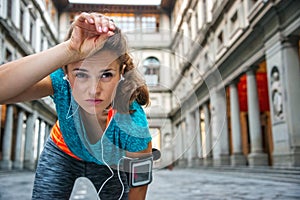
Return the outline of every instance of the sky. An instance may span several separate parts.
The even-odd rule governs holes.
[[[107,4],[124,5],[160,5],[161,1],[162,0],[69,0],[70,3],[77,3],[94,4]]]

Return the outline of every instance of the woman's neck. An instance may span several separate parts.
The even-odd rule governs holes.
[[[81,109],[80,112],[82,121],[87,135],[91,143],[95,143],[100,139],[106,128],[106,125],[108,113],[105,111],[96,115],[90,114]]]

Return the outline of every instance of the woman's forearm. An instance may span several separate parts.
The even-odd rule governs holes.
[[[131,188],[129,192],[129,198],[127,199],[132,200],[145,200],[147,191],[147,187],[148,187],[146,184],[145,186],[135,187],[136,188]]]
[[[31,55],[24,57],[12,62],[5,64],[0,67],[0,82],[1,80],[0,89],[0,103],[5,101],[7,99],[13,98],[45,77],[60,67],[69,63],[73,61],[72,59],[74,59],[72,53],[68,48],[68,42],[64,42],[47,50]]]

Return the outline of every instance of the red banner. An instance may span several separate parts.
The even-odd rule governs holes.
[[[268,83],[266,73],[262,72],[258,72],[257,74],[256,72],[256,77],[258,92],[259,102],[260,110],[261,112],[268,111],[269,111],[269,106],[268,87]],[[237,86],[238,88],[239,99],[240,109],[241,112],[246,112],[248,111],[247,92],[247,84],[246,75],[243,75],[240,79],[240,80]]]

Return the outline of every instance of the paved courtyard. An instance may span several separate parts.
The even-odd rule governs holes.
[[[254,200],[269,200],[273,199],[288,200],[300,199],[300,179],[299,183],[295,183],[286,182],[285,178],[282,181],[273,179],[264,174],[249,174],[237,172],[223,172],[194,169],[177,169],[172,171],[166,170],[162,170],[155,172],[153,183],[149,187],[149,191],[147,200],[181,200],[185,199],[190,200],[229,200],[233,199]]]
[[[292,200],[300,199],[300,180],[290,181],[284,178],[275,179],[270,175],[262,173],[250,174],[242,172],[224,172],[215,170],[193,169],[179,169],[175,168],[174,170],[158,170],[154,172],[153,182],[149,187],[149,191],[147,196],[147,200],[181,200],[185,199],[190,200],[198,200],[202,199],[207,200],[233,199],[254,200],[269,200],[273,199]],[[0,200],[30,200],[33,180],[34,176],[34,172],[8,172],[10,173],[0,172]]]

